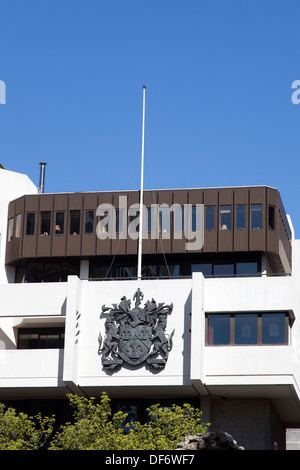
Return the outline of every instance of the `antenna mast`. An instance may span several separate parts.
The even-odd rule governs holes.
[[[146,86],[143,84],[143,112],[142,135],[142,144],[141,167],[141,173],[140,196],[140,200],[139,223],[139,229],[138,252],[138,280],[141,280],[142,260],[142,246],[143,224],[143,190],[144,168],[144,144],[145,122],[145,90]]]

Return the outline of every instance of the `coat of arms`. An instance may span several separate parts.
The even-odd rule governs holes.
[[[147,301],[142,309],[141,304],[143,297],[143,293],[138,289],[133,298],[135,302],[134,308],[131,308],[131,301],[124,296],[119,304],[113,304],[111,308],[102,305],[102,314],[106,315],[105,328],[106,333],[102,347],[102,338],[99,334],[100,350],[103,367],[108,370],[114,370],[120,368],[125,363],[132,366],[137,366],[145,363],[154,369],[163,369],[168,359],[168,354],[172,348],[172,339],[175,330],[174,329],[169,337],[165,332],[167,324],[167,317],[172,313],[173,305],[166,305],[162,303],[157,304],[155,300]]]

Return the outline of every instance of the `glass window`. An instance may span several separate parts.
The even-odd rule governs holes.
[[[60,264],[58,263],[45,263],[44,266],[44,276],[43,281],[46,282],[60,282]]]
[[[35,227],[35,213],[27,213],[26,233],[26,235],[34,235]]]
[[[207,206],[205,209],[205,229],[208,230],[214,230],[215,228],[215,207],[213,206]]]
[[[201,263],[197,264],[193,264],[191,265],[191,269],[192,273],[195,272],[202,272],[204,276],[208,276],[212,275],[212,264],[210,263]]]
[[[262,204],[252,204],[251,207],[251,229],[262,229]]]
[[[51,212],[49,211],[42,211],[41,213],[41,217],[40,234],[45,236],[50,235],[51,219]]]
[[[231,206],[229,205],[222,205],[224,206],[220,206],[220,229],[223,230],[231,230]]]
[[[70,234],[73,235],[78,235],[80,232],[80,210],[71,210],[70,213]]]
[[[258,336],[258,314],[235,314],[235,344],[257,344]]]
[[[208,323],[208,343],[211,345],[230,345],[230,314],[221,315],[213,314],[209,316]]]
[[[239,275],[249,275],[258,274],[258,263],[256,262],[237,262],[236,265],[236,274]]]
[[[19,214],[16,216],[15,233],[15,238],[20,238],[21,234],[21,214]]]
[[[262,314],[262,344],[285,344],[286,340],[285,339],[285,318],[286,318],[284,313],[268,313],[266,314]]]
[[[20,328],[18,331],[18,349],[43,349],[64,348],[64,335],[65,327],[59,328]]]
[[[160,207],[159,210],[159,217],[160,231],[162,232],[169,233],[170,231],[170,209],[167,207]]]
[[[197,206],[192,206],[191,209],[191,219],[190,230],[193,232],[200,231],[201,227],[201,207]]]
[[[246,225],[246,206],[244,205],[240,205],[236,206],[236,228],[239,229],[245,229]]]
[[[56,221],[55,230],[55,234],[63,234],[64,232],[64,215],[65,215],[63,211],[58,211],[60,212],[56,212]]]
[[[41,263],[28,263],[26,267],[26,281],[29,282],[42,282],[43,280],[43,264]]]
[[[10,218],[8,221],[8,231],[7,240],[10,241],[13,239],[13,230],[14,222],[14,218]]]
[[[213,269],[213,274],[216,276],[223,276],[234,275],[234,264],[214,264]]]
[[[157,268],[156,265],[144,265],[142,268],[142,277],[156,277],[157,274],[156,273]]]
[[[268,209],[268,225],[269,229],[275,230],[275,208],[273,206],[269,206]]]
[[[170,265],[166,266],[164,265],[160,265],[159,268],[159,276],[164,277],[179,277],[180,272],[180,268],[179,265]]]
[[[86,210],[85,213],[85,232],[86,234],[90,234],[94,232],[94,211],[92,210]]]
[[[182,207],[177,207],[175,208],[174,217],[174,223],[175,231],[183,231],[184,229],[184,208]]]

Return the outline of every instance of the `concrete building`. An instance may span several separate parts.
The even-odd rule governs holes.
[[[131,419],[143,419],[143,411],[152,403],[168,404],[189,402],[203,410],[203,422],[212,422],[211,429],[227,431],[246,449],[273,449],[274,441],[282,449],[299,445],[292,442],[300,423],[300,333],[299,329],[300,309],[299,285],[300,279],[300,244],[294,239],[292,226],[277,190],[266,186],[145,191],[144,198],[145,207],[142,279],[137,279],[137,242],[138,191],[54,194],[41,193],[25,176],[0,169],[0,228],[1,232],[0,289],[0,401],[32,409],[40,405],[63,414],[66,393],[100,397],[103,390],[107,392],[115,409],[127,410]]]

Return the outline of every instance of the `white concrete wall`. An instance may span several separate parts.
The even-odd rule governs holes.
[[[17,198],[27,194],[36,194],[38,190],[31,180],[26,175],[2,169],[0,169],[0,283],[14,282],[13,276],[15,271],[9,267],[5,268],[5,257],[7,233],[7,215],[9,202]]]

